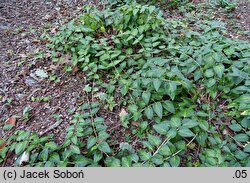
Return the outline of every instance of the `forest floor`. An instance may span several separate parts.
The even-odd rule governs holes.
[[[72,118],[73,113],[78,110],[78,106],[83,103],[85,76],[82,72],[69,73],[65,71],[59,66],[52,63],[49,54],[42,58],[34,57],[39,50],[45,49],[45,43],[39,38],[45,31],[56,32],[58,27],[82,12],[82,5],[91,2],[76,0],[61,1],[55,0],[24,0],[20,1],[14,0],[1,0],[0,5],[0,125],[2,127],[11,116],[16,119],[15,128],[7,133],[12,133],[17,129],[24,129],[39,133],[54,133],[57,142],[62,142],[65,136],[65,130]],[[226,12],[221,9],[210,9],[210,14],[215,20],[219,20],[225,22],[230,36],[236,38],[250,40],[250,2],[241,2],[234,11]],[[118,114],[112,113],[108,114],[103,112],[106,124],[112,129],[116,128]],[[49,74],[49,78],[41,79],[35,74],[39,69],[45,71]],[[177,13],[166,11],[166,16],[169,18],[183,17],[184,15]],[[49,131],[50,127],[58,121],[58,116],[60,116],[60,124]],[[53,81],[52,74],[57,74],[57,82]],[[119,138],[122,138],[125,131],[120,131]],[[9,134],[4,134],[0,127],[0,136]],[[208,13],[208,9],[204,9],[204,13]]]

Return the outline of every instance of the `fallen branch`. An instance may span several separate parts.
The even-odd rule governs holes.
[[[44,131],[39,133],[39,136],[42,136],[46,133],[54,129],[59,126],[62,122],[62,120],[58,121],[52,125]]]

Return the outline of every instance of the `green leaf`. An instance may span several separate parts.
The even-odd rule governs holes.
[[[200,111],[196,113],[197,115],[198,116],[203,117],[207,117],[210,116],[206,113],[202,111]]]
[[[183,125],[181,126],[188,128],[192,128],[199,125],[199,123],[197,121],[189,119],[185,119],[182,121]]]
[[[196,70],[198,71],[195,71],[194,76],[194,81],[195,81],[199,80],[202,76],[202,72],[200,70]]]
[[[98,149],[103,152],[107,153],[111,153],[111,150],[107,142],[102,142],[102,143],[98,145]]]
[[[46,167],[54,167],[56,165],[54,163],[50,161],[46,161],[45,165],[43,166]]]
[[[127,55],[129,55],[133,53],[133,49],[131,48],[127,48],[125,52],[126,52]]]
[[[146,152],[145,150],[140,150],[138,151],[139,157],[140,157],[142,161],[146,161],[150,159],[152,155],[150,152]]]
[[[132,30],[131,29],[131,34],[135,36],[138,34],[138,29],[136,28]]]
[[[5,131],[9,130],[14,127],[12,124],[5,124],[3,127],[4,132]]]
[[[25,142],[20,142],[15,145],[15,153],[18,155],[22,153],[25,149],[27,147],[28,143],[27,141],[23,141]]]
[[[105,140],[111,136],[106,132],[104,131],[100,131],[98,135],[98,140],[104,141]]]
[[[39,155],[39,159],[43,161],[47,161],[48,157],[48,148],[46,148],[42,150]]]
[[[60,161],[60,157],[59,154],[54,152],[54,153],[50,155],[49,160],[50,161],[54,163],[58,163]]]
[[[151,93],[146,91],[142,93],[142,98],[146,104],[148,104],[150,99]]]
[[[132,161],[134,162],[138,162],[139,160],[139,156],[136,154],[134,153],[130,155]]]
[[[159,165],[163,164],[164,161],[162,156],[159,154],[157,154],[151,158],[151,160],[155,165]]]
[[[116,50],[116,52],[115,50],[113,54],[111,54],[110,58],[113,59],[120,55],[121,54],[121,50]]]
[[[85,85],[84,90],[85,92],[90,93],[92,91],[92,87],[88,86],[90,85]]]
[[[132,162],[132,160],[130,156],[126,156],[128,157],[122,157],[122,167],[130,167]]]
[[[172,117],[170,123],[171,127],[176,127],[177,128],[181,126],[181,119],[176,117]]]
[[[234,102],[246,104],[250,104],[250,94],[244,94],[242,95],[234,101]]]
[[[162,81],[159,79],[153,79],[153,84],[156,91],[158,91],[161,85]]]
[[[168,100],[164,102],[163,105],[164,109],[165,109],[170,112],[173,113],[175,113],[175,109],[173,103],[170,101]]]
[[[164,145],[160,148],[159,152],[160,154],[166,156],[170,156],[172,153],[169,147],[167,146],[169,145]]]
[[[194,116],[195,113],[193,109],[191,108],[188,108],[184,109],[181,111],[180,116],[184,117],[185,118]]]
[[[35,153],[30,155],[30,159],[29,163],[33,163],[37,160],[39,153]],[[52,157],[53,157],[53,156],[52,155]]]
[[[128,108],[129,111],[133,113],[136,113],[138,111],[138,107],[135,105],[129,105]]]
[[[241,124],[244,128],[246,128],[250,129],[250,119],[249,119],[246,117],[242,119]]]
[[[169,121],[164,121],[166,122],[162,122],[158,124],[153,125],[153,127],[156,131],[157,132],[162,135],[166,135],[168,130],[169,130]]]
[[[99,110],[101,108],[94,108],[92,109],[91,109],[90,113],[91,115],[95,115]]]
[[[78,140],[77,136],[73,136],[71,139],[71,141],[75,144],[79,143],[78,142]]]
[[[240,150],[236,150],[234,153],[235,157],[240,160],[242,160],[246,158],[248,155],[249,157],[249,154],[244,152]]]
[[[141,118],[142,115],[140,111],[138,111],[134,113],[133,116],[133,120],[136,121],[140,118]]]
[[[93,137],[93,136],[89,138],[87,142],[87,149],[89,149],[95,145],[97,141],[96,138],[97,137]]]
[[[221,78],[224,72],[225,68],[223,64],[219,64],[221,65],[214,66],[213,68],[218,77]]]
[[[100,117],[96,117],[94,120],[94,123],[97,124],[102,124],[104,121],[104,119]]]
[[[233,73],[229,75],[242,78],[248,78],[248,74],[247,73],[240,70],[233,66],[232,69]]]
[[[163,110],[162,105],[160,102],[157,102],[153,104],[153,108],[154,112],[158,115],[159,118],[162,118],[162,114]]]
[[[153,117],[153,109],[149,106],[145,108],[144,112],[147,118],[151,120]]]
[[[211,86],[215,85],[216,81],[214,78],[210,78],[206,83],[207,87],[213,87]]]
[[[119,148],[123,151],[129,151],[131,153],[135,152],[134,151],[133,147],[131,147],[133,146],[126,142],[121,142],[119,146]]]
[[[184,127],[180,127],[179,131],[178,132],[179,135],[183,137],[191,137],[196,135],[188,128]]]
[[[155,146],[157,146],[161,143],[161,139],[157,136],[154,136],[150,134],[148,134],[148,140],[150,143],[151,144]]]
[[[103,154],[99,151],[95,151],[94,154],[94,162],[98,162],[103,158]]]
[[[177,86],[176,82],[168,82],[166,86],[166,90],[165,88],[166,93],[170,96],[171,99],[174,100],[176,93]]]
[[[214,76],[214,73],[212,69],[207,69],[204,74],[205,77],[210,78]]]
[[[173,167],[178,167],[180,164],[180,157],[176,155],[177,156],[171,157],[169,161],[170,161],[170,165]]]
[[[238,134],[234,136],[234,138],[236,141],[243,142],[247,142],[248,140],[248,135],[241,133],[242,134]]]
[[[209,127],[209,125],[207,121],[203,120],[199,122],[199,124],[200,128],[201,128],[206,131],[208,131]]]
[[[100,58],[100,60],[101,62],[109,59],[110,57],[110,55],[108,54],[103,54]]]
[[[76,154],[80,154],[80,150],[78,146],[74,145],[69,146],[71,147],[71,151]]]
[[[229,126],[230,129],[236,132],[238,132],[242,130],[242,126],[239,124],[233,124]]]
[[[177,134],[177,129],[173,127],[174,128],[172,128],[168,131],[167,136],[170,138],[174,138]]]
[[[163,65],[167,63],[170,62],[166,59],[160,57],[156,57],[152,59],[149,60],[151,61],[155,62],[153,63],[155,64],[162,67],[163,66],[165,66]]]
[[[45,144],[45,148],[46,147],[53,151],[57,149],[58,145],[54,142],[49,142]]]
[[[153,145],[147,141],[143,141],[142,143],[144,147],[148,148],[150,151],[153,151],[154,149]]]
[[[250,143],[248,144],[244,147],[244,152],[246,152],[250,153]]]
[[[75,164],[76,162],[75,166],[78,167],[84,167],[91,163],[90,159],[89,159],[82,155],[77,155],[73,157],[74,159]]]
[[[112,157],[108,157],[107,159],[106,157],[105,164],[109,167],[120,167],[121,166],[120,163],[121,163],[119,159]]]
[[[16,140],[19,141],[24,140],[28,138],[30,134],[30,131],[22,131],[18,136]]]

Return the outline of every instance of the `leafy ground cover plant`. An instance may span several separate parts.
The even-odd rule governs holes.
[[[224,8],[230,11],[235,9],[236,7],[236,2],[231,0],[218,0],[214,1],[211,1],[212,4],[219,7]]]
[[[36,135],[23,131],[19,131],[7,141],[7,145],[1,152],[2,162],[8,151],[14,151],[18,157],[16,165],[21,165],[20,160],[24,152],[30,156],[29,166],[173,166],[250,166],[250,146],[249,142],[250,130],[250,44],[244,41],[227,38],[221,24],[217,22],[205,21],[199,22],[197,31],[191,30],[188,23],[183,21],[165,19],[162,12],[154,6],[144,5],[133,2],[119,6],[114,9],[110,6],[103,11],[99,11],[93,7],[86,5],[84,14],[64,25],[56,35],[48,36],[48,47],[51,51],[54,62],[58,62],[64,65],[67,71],[73,72],[76,67],[81,69],[86,75],[86,79],[89,84],[85,87],[86,95],[96,96],[96,101],[92,99],[80,107],[84,112],[75,114],[72,124],[68,129],[63,145],[56,144],[51,136],[40,138]],[[109,132],[99,111],[104,105],[106,110],[114,110],[119,118],[121,127],[129,131],[126,141],[117,143],[111,140],[112,133]],[[132,135],[138,138],[138,146],[133,145]],[[94,83],[96,88],[90,87]]]

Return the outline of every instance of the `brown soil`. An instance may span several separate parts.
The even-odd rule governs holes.
[[[61,121],[60,125],[48,133],[54,133],[57,141],[61,143],[65,135],[65,130],[72,118],[72,113],[78,111],[79,106],[84,102],[84,94],[83,89],[85,85],[85,77],[84,73],[77,71],[74,73],[66,73],[61,66],[54,65],[51,61],[49,53],[44,59],[35,59],[34,54],[40,49],[46,47],[39,37],[47,28],[52,32],[70,17],[74,17],[81,12],[82,4],[91,3],[90,1],[72,0],[24,0],[20,1],[16,0],[1,0],[0,5],[0,102],[0,126],[4,125],[6,120],[11,116],[16,116],[17,118],[15,129],[23,129],[41,133],[58,121],[53,117],[56,113],[61,116]],[[229,15],[219,9],[214,13],[216,18],[227,22],[229,31],[232,37],[236,37],[241,39],[250,40],[250,34],[240,34],[239,30],[241,31],[250,31],[250,3],[243,2]],[[116,139],[121,142],[125,140],[124,135],[132,132],[118,126],[118,110],[113,113],[107,113],[105,110],[100,113],[105,119],[105,123],[109,126],[110,133],[115,132],[111,138]],[[39,68],[45,70],[49,75],[56,73],[60,81],[56,82],[52,81],[48,78],[41,80],[34,77],[34,72]],[[26,106],[31,108],[30,117],[24,120],[22,113]],[[49,102],[32,101],[32,97],[42,97],[50,97]],[[0,137],[7,134],[2,134],[3,132],[0,127]],[[137,143],[137,139],[133,139],[135,144]],[[175,16],[182,17],[178,15],[172,15]]]
[[[40,36],[46,27],[52,31],[70,17],[74,17],[79,14],[84,1],[51,1],[29,0],[15,1],[17,0],[4,0],[0,2],[0,40],[1,44],[0,49],[0,70],[2,71],[0,74],[0,121],[3,125],[5,120],[14,115],[17,119],[16,129],[22,129],[31,130],[37,132],[41,132],[45,130],[56,122],[53,115],[57,114],[61,116],[62,123],[53,131],[60,142],[64,137],[64,132],[71,118],[69,110],[73,111],[77,109],[78,104],[81,100],[84,84],[83,73],[79,73],[71,74],[64,72],[62,68],[51,65],[51,61],[49,55],[46,59],[38,60],[34,59],[34,54],[38,49],[42,49],[44,45],[40,40]],[[52,82],[47,78],[43,80],[36,80],[34,73],[39,67],[50,74],[53,69],[60,79],[58,83]],[[30,119],[24,120],[22,116],[24,108],[29,106],[32,109]],[[31,101],[32,97],[46,97],[50,97],[50,102],[41,102]]]

